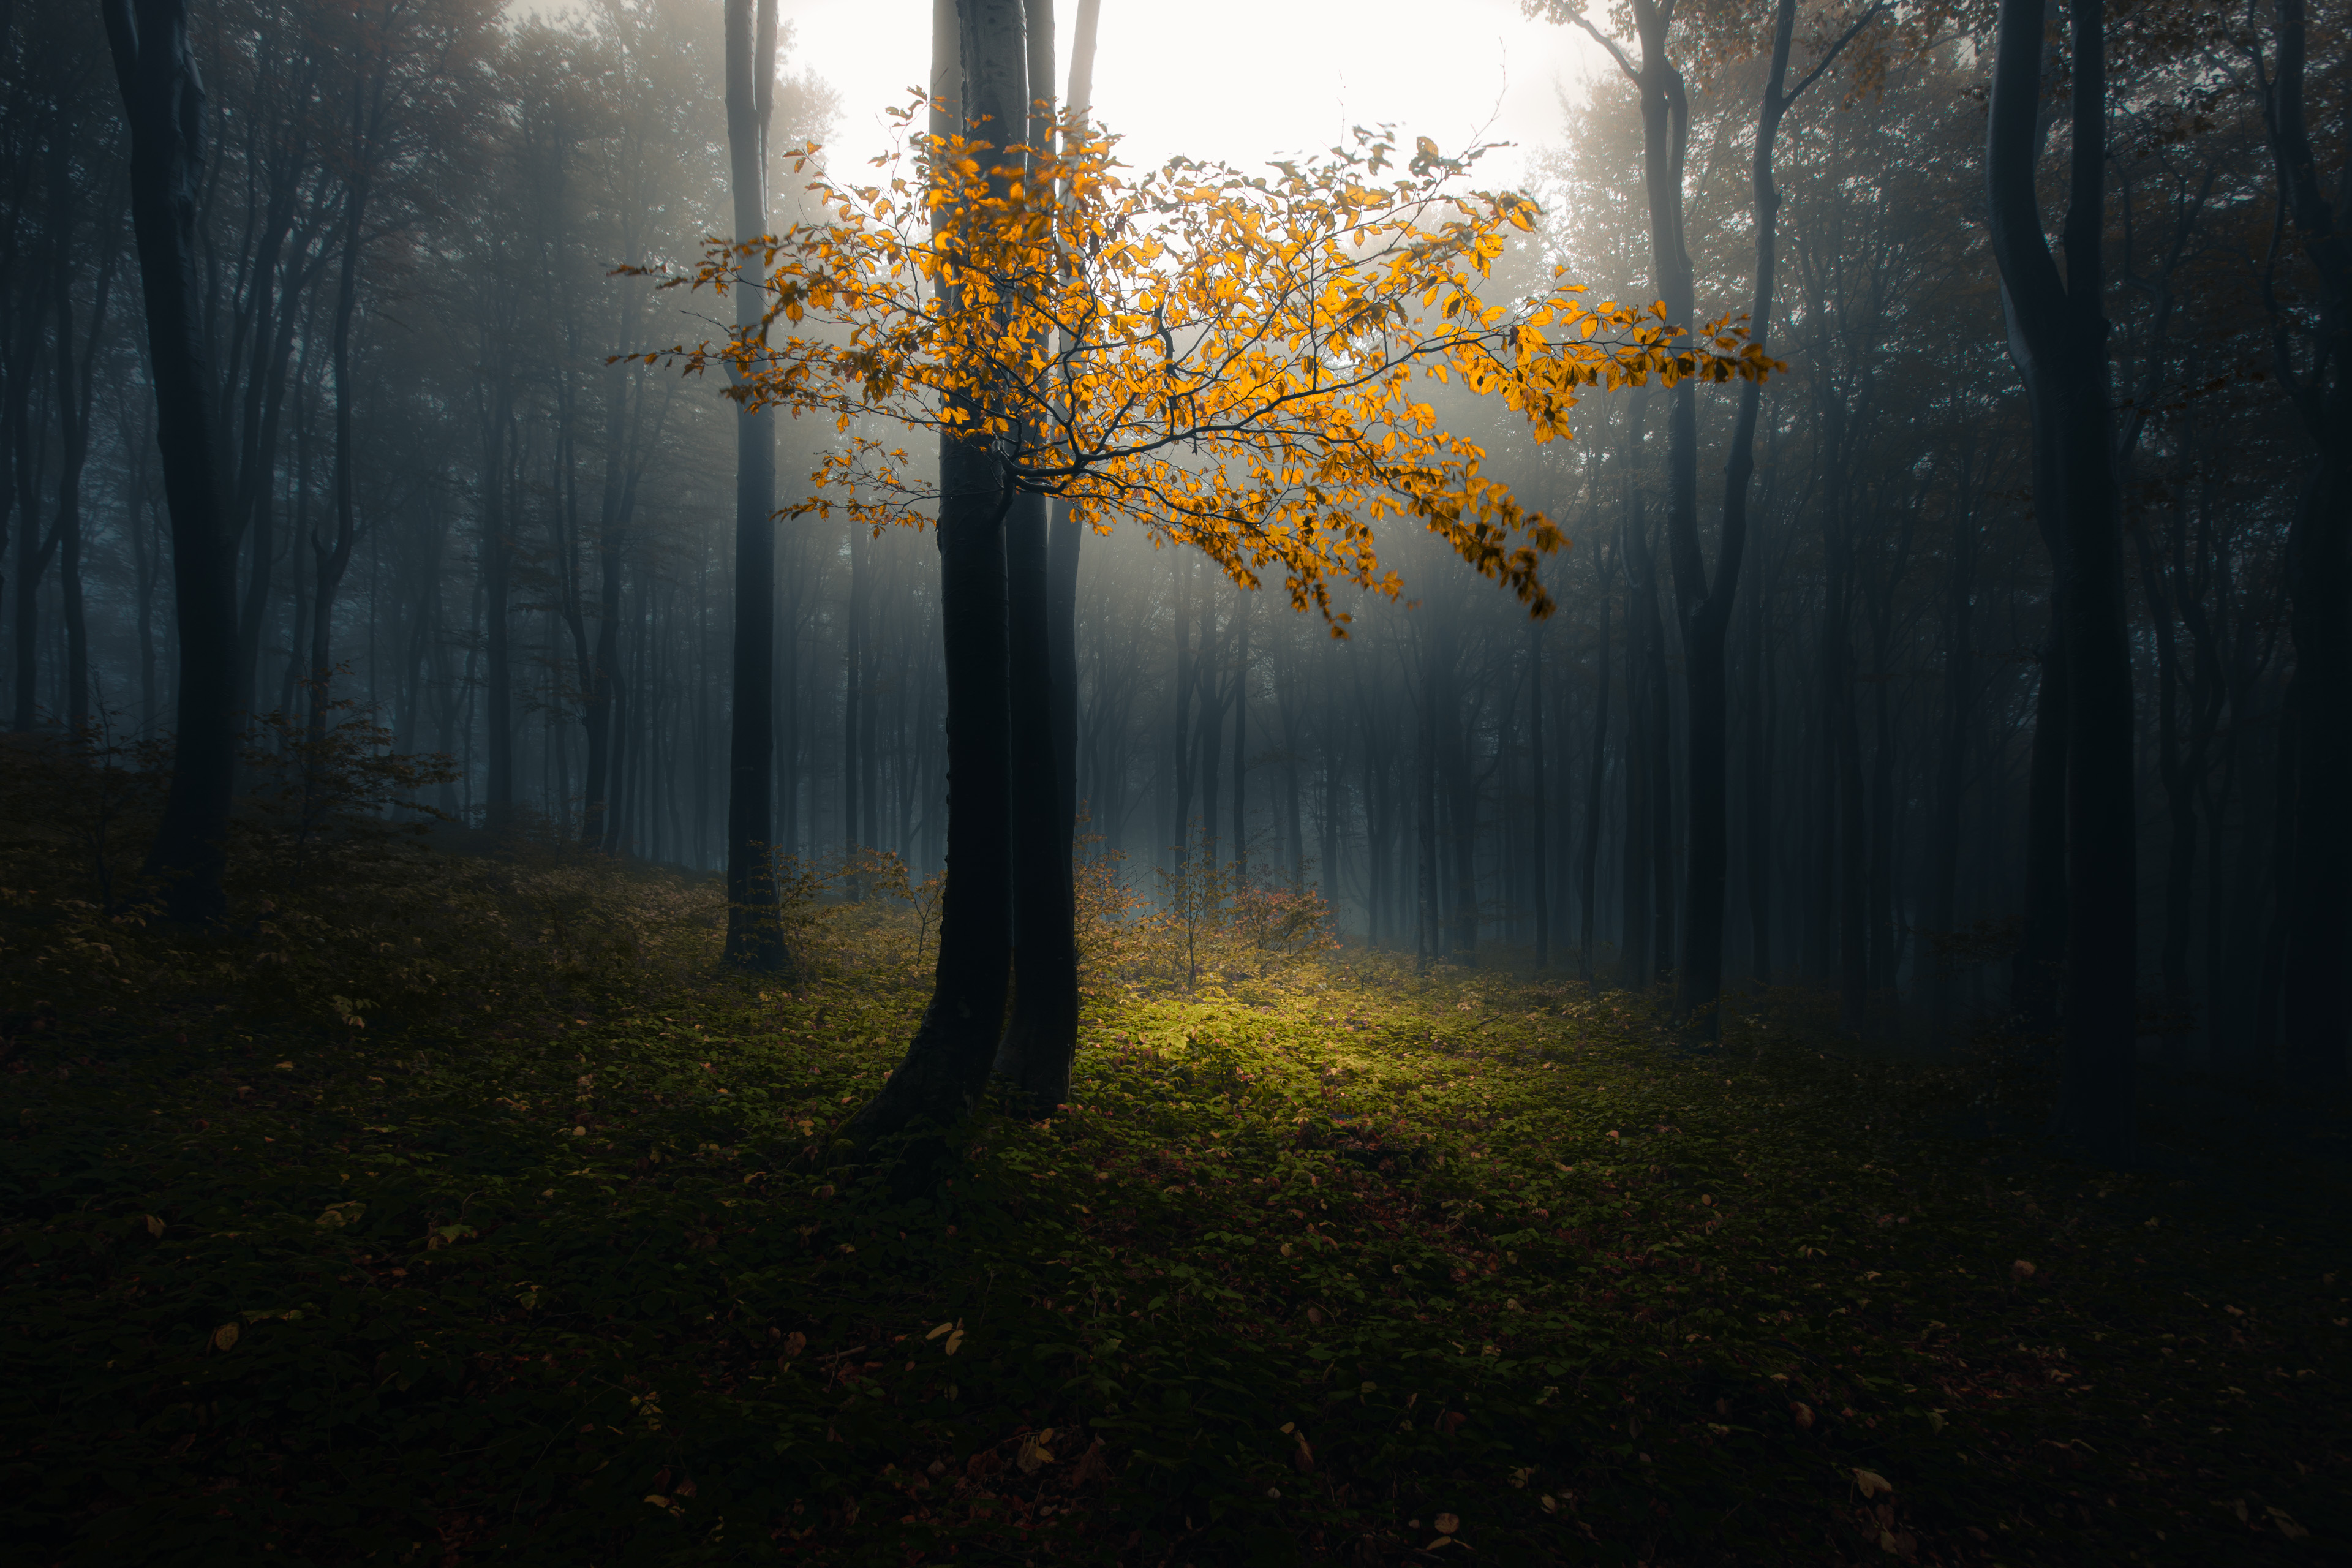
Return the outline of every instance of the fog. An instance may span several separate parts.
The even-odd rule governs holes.
[[[1401,597],[1341,589],[1349,636],[1136,527],[1082,540],[1072,616],[1077,852],[1138,881],[1201,855],[1327,899],[1347,937],[1444,963],[1548,964],[1600,984],[1688,984],[1692,942],[1715,942],[1725,1006],[1770,985],[1811,987],[1854,1034],[1950,1044],[1981,1028],[2104,1018],[2124,1048],[2335,1080],[2344,1073],[2347,854],[2336,763],[2347,734],[2347,278],[2319,236],[2342,209],[2344,52],[2333,16],[2314,19],[2311,145],[2284,153],[2225,30],[2112,47],[2099,209],[2075,228],[2105,244],[2096,287],[2042,293],[2108,327],[2031,405],[2018,367],[2039,353],[2005,316],[1985,170],[1991,14],[1874,15],[1778,125],[1778,267],[1745,509],[1746,554],[1704,662],[1690,641],[1721,559],[1741,382],[1586,391],[1568,440],[1538,445],[1499,400],[1431,388],[1441,419],[1570,540],[1541,569],[1557,608],[1540,619],[1408,521],[1380,530]],[[614,268],[694,259],[733,226],[719,0],[615,0],[524,13],[463,0],[385,8],[366,37],[292,0],[227,0],[194,16],[210,143],[195,193],[193,288],[234,579],[236,708],[307,724],[373,720],[394,752],[446,754],[454,773],[415,803],[455,819],[707,872],[729,863],[740,437],[723,378],[609,359],[712,338],[731,307]],[[94,7],[12,7],[6,20],[1,419],[9,459],[2,679],[16,731],[168,738],[183,695],[184,640],[119,97]],[[1444,151],[1505,142],[1473,183],[1527,189],[1543,216],[1496,263],[1496,298],[1559,265],[1601,300],[1660,299],[1636,90],[1591,37],[1515,5],[1128,7],[1102,13],[1091,110],[1138,169],[1181,153],[1253,168],[1386,122]],[[770,847],[812,863],[887,851],[920,877],[950,858],[940,553],[933,530],[865,531],[838,512],[774,521]],[[1695,11],[1670,37],[1688,93],[1681,204],[1697,321],[1748,312],[1758,265],[1752,166],[1771,14]],[[820,141],[838,174],[892,147],[887,110],[932,77],[931,7],[828,1],[783,7],[772,144]],[[2072,54],[2055,47],[2022,159],[2056,269],[2087,265],[2067,243]],[[834,422],[778,420],[776,508],[804,499]],[[1798,11],[1790,84],[1819,62],[1854,14]],[[1720,750],[1692,750],[1700,663],[1721,669]],[[819,217],[782,157],[767,192],[776,223]],[[2094,976],[2084,931],[2120,931],[2121,956]],[[2299,155],[2313,174],[2299,206],[2278,185]],[[1076,8],[1064,5],[1055,47],[1066,73]],[[898,433],[928,463],[937,434]]]

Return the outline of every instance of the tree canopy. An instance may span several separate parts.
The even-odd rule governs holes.
[[[752,285],[769,295],[756,327],[646,356],[698,373],[716,362],[734,372],[729,396],[833,417],[845,440],[825,453],[796,512],[845,511],[873,528],[924,521],[937,488],[867,418],[987,444],[1009,489],[1064,497],[1079,521],[1104,533],[1122,520],[1201,550],[1245,589],[1277,570],[1296,608],[1315,607],[1344,631],[1329,590],[1342,580],[1395,598],[1403,583],[1378,552],[1379,524],[1413,516],[1478,572],[1508,586],[1539,616],[1552,608],[1539,566],[1567,542],[1557,523],[1485,473],[1486,447],[1442,423],[1425,384],[1456,383],[1523,416],[1537,443],[1570,437],[1568,414],[1586,392],[1658,381],[1761,379],[1776,367],[1729,317],[1688,332],[1660,306],[1590,301],[1562,268],[1527,296],[1494,300],[1495,261],[1539,216],[1526,195],[1470,188],[1465,177],[1484,149],[1449,159],[1425,137],[1402,166],[1392,132],[1363,129],[1318,159],[1276,163],[1271,177],[1181,158],[1130,179],[1117,160],[1117,139],[1071,114],[1048,149],[919,134],[866,185],[835,181],[812,142],[794,159],[824,218],[751,239],[711,242],[698,267],[666,280],[719,291]]]

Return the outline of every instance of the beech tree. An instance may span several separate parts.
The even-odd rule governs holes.
[[[1402,179],[1376,185],[1396,147],[1370,131],[1324,162],[1278,165],[1276,180],[1180,159],[1129,186],[1118,179],[1101,134],[1066,116],[1058,149],[970,135],[997,125],[1027,133],[1017,13],[980,6],[961,12],[962,91],[946,133],[923,138],[913,168],[870,185],[811,184],[832,221],[714,249],[690,281],[739,289],[741,258],[772,253],[759,329],[669,355],[690,372],[719,361],[742,401],[832,416],[845,441],[817,471],[806,513],[842,508],[869,527],[925,521],[915,508],[937,496],[948,643],[950,886],[942,918],[937,992],[907,1059],[855,1128],[861,1141],[968,1113],[993,1060],[1010,954],[1002,942],[1011,738],[1003,525],[1024,493],[1061,496],[1077,523],[1104,531],[1119,519],[1202,551],[1244,590],[1277,568],[1296,608],[1318,608],[1342,635],[1350,614],[1331,604],[1335,580],[1395,597],[1402,578],[1381,562],[1374,527],[1384,517],[1412,518],[1541,616],[1552,607],[1539,563],[1565,542],[1555,525],[1480,472],[1484,449],[1444,430],[1414,390],[1423,374],[1504,402],[1541,442],[1568,435],[1567,414],[1588,387],[1764,375],[1770,363],[1723,321],[1689,338],[1666,311],[1588,306],[1564,279],[1515,305],[1490,304],[1480,293],[1506,233],[1533,225],[1525,197],[1459,189],[1466,165],[1422,138]],[[904,449],[855,432],[854,421],[874,411],[945,437],[936,491],[918,478]],[[1040,646],[1024,663],[1033,688],[1047,674]]]

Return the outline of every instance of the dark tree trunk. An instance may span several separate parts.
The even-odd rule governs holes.
[[[91,316],[78,363],[73,342],[71,194],[68,162],[64,154],[69,121],[61,118],[55,132],[58,151],[52,172],[52,221],[57,240],[52,253],[53,310],[58,326],[55,359],[62,443],[55,537],[59,558],[62,627],[66,647],[64,720],[70,732],[79,734],[90,719],[90,677],[82,579],[83,525],[82,482],[89,448],[98,353],[106,327],[120,229],[110,216],[97,233],[98,268]],[[29,659],[20,666],[20,681],[29,685]]]
[[[2301,1089],[2342,1089],[2347,1076],[2347,940],[2352,930],[2352,824],[2343,805],[2344,781],[2352,774],[2352,238],[2345,231],[2341,195],[2332,201],[2308,132],[2305,100],[2307,47],[2305,0],[2274,0],[2276,61],[2262,104],[2282,202],[2317,282],[2316,342],[2308,370],[2297,372],[2289,362],[2284,327],[2277,328],[2278,370],[2315,451],[2315,461],[2292,524],[2287,547],[2287,582],[2295,662],[2285,721],[2294,728],[2292,820],[2293,845],[2278,895],[2286,946],[2282,967],[2281,1065],[2284,1079]]]
[[[513,432],[513,387],[502,374],[494,384],[484,419],[480,569],[483,592],[485,684],[485,823],[493,830],[503,831],[512,825],[514,800],[512,691],[509,614],[514,547],[508,526],[509,475]]]
[[[1597,984],[1593,959],[1598,926],[1597,885],[1605,794],[1611,696],[1611,660],[1610,610],[1615,553],[1603,557],[1598,574],[1599,628],[1597,637],[1594,710],[1587,778],[1585,814],[1578,868],[1580,977],[1589,988]]]
[[[1078,978],[1072,860],[1075,826],[1076,690],[1075,621],[1078,527],[1042,495],[1016,497],[1005,520],[1015,911],[1013,1012],[992,1064],[1014,1099],[1031,1114],[1050,1113],[1067,1101],[1078,1033]],[[1024,38],[1030,145],[1049,153],[1055,135],[1051,89],[1054,54],[1050,5],[1029,6]],[[1090,27],[1082,20],[1081,54],[1091,48]]]
[[[745,405],[737,407],[734,615],[730,700],[727,867],[729,916],[724,961],[737,968],[763,973],[782,972],[789,965],[777,906],[772,825],[773,745],[772,696],[775,592],[775,417],[773,407]],[[765,232],[765,151],[773,89],[773,57],[777,26],[775,0],[726,0],[726,92],[733,215],[738,242],[749,242]],[[736,318],[740,332],[748,330],[762,312],[762,294],[753,279],[738,282]]]
[[[853,520],[848,532],[850,584],[845,623],[844,688],[841,784],[843,822],[842,849],[845,864],[854,860],[860,847],[862,827],[860,815],[861,716],[867,681],[866,629],[870,548],[866,528]],[[854,874],[848,883],[848,896],[854,902],[862,896],[862,888]]]
[[[1751,595],[1746,693],[1745,800],[1746,833],[1745,853],[1752,978],[1759,989],[1769,986],[1773,973],[1772,926],[1773,760],[1778,689],[1770,666],[1769,591],[1772,574],[1759,571],[1757,592]]]
[[[1045,497],[1027,493],[1014,498],[1004,523],[1009,627],[1015,983],[1013,1015],[992,1066],[1032,1114],[1048,1114],[1066,1101],[1076,1035],[1078,997],[1071,866],[1071,821],[1060,814],[1059,765],[1052,731],[1055,704],[1051,674],[1049,571]]]
[[[1245,786],[1247,725],[1250,668],[1249,617],[1254,599],[1246,590],[1237,596],[1234,623],[1236,653],[1235,657],[1232,773],[1234,849],[1234,863],[1246,878],[1249,848],[1245,816]]]
[[[910,1190],[928,1184],[943,1148],[934,1139],[979,1108],[1000,1043],[1010,977],[1013,891],[1012,713],[1006,520],[1014,497],[998,459],[982,446],[942,439],[938,538],[941,563],[940,610],[947,685],[948,847],[933,996],[904,1058],[846,1131],[862,1151],[907,1133],[919,1140],[918,1156],[900,1168],[899,1186]],[[954,127],[1021,124],[1025,106],[1025,64],[1020,0],[940,0],[934,13],[933,97],[948,102],[933,115]]]
[[[1530,847],[1533,889],[1536,964],[1539,970],[1549,966],[1550,947],[1549,862],[1546,847],[1545,827],[1549,807],[1544,751],[1541,623],[1536,623],[1529,633],[1530,689],[1529,750],[1532,843]]]
[[[311,683],[306,731],[314,742],[323,735],[331,700],[332,603],[356,542],[355,485],[350,341],[356,300],[363,218],[368,198],[365,167],[369,155],[364,89],[354,97],[352,152],[353,165],[346,197],[341,261],[331,343],[331,368],[335,394],[335,453],[332,479],[335,536],[331,545],[310,540],[315,567],[309,672]]]
[[[2025,357],[2034,417],[2049,444],[2050,462],[2035,477],[2055,479],[2057,493],[2037,493],[2037,508],[2057,518],[2064,544],[2055,593],[2066,678],[2065,818],[2067,901],[2063,1064],[2054,1133],[2107,1163],[2127,1158],[2134,1142],[2136,1081],[2137,863],[2132,700],[2101,259],[2106,141],[2103,0],[2070,0],[2074,55],[2072,173],[2063,279],[2042,228],[2032,174],[2044,17],[2039,0],[2001,0],[1989,125],[1988,174],[1992,245]]]
[[[233,548],[226,531],[213,421],[215,387],[205,359],[198,301],[196,194],[203,157],[203,96],[187,34],[186,0],[108,0],[103,14],[131,134],[131,204],[142,269],[152,383],[157,399],[157,436],[173,522],[174,583],[180,651],[176,751],[172,783],[143,874],[163,885],[168,914],[184,923],[213,920],[223,912],[224,850],[236,766],[236,637]]]
[[[1860,1034],[1865,1026],[1868,986],[1865,803],[1851,640],[1852,606],[1856,574],[1844,520],[1833,521],[1834,587],[1824,661],[1824,685],[1834,758],[1836,816],[1832,839],[1837,879],[1838,959],[1842,1026],[1849,1032]]]
[[[1621,534],[1620,552],[1626,568],[1627,589],[1625,692],[1627,713],[1626,735],[1621,756],[1622,795],[1622,826],[1620,985],[1638,992],[1651,984],[1653,969],[1652,860],[1653,856],[1650,711],[1646,698],[1651,651],[1639,603],[1644,592],[1654,595],[1654,586],[1643,574],[1638,540],[1644,526],[1639,492],[1629,495],[1625,525]]]
[[[1947,591],[1944,722],[1936,800],[1936,825],[1931,847],[1933,872],[1929,928],[1935,942],[1928,1010],[1931,1026],[1942,1033],[1951,1026],[1954,1005],[1953,957],[1942,943],[1948,943],[1956,924],[1963,796],[1966,788],[1968,750],[1972,732],[1975,688],[1972,606],[1977,523],[1969,505],[1955,508]]]

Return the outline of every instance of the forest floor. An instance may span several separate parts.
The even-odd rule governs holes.
[[[905,1205],[801,1163],[890,1067],[926,995],[919,975],[868,968],[789,995],[708,977],[592,1007],[491,1006],[467,1029],[247,1037],[203,1011],[134,1036],[35,1014],[12,1016],[0,1081],[0,1521],[17,1563],[1112,1563],[1553,1562],[2073,1563],[2352,1561],[2352,1234],[2344,1108],[2295,1108],[2183,1079],[2148,1098],[2146,1168],[2119,1175],[2065,1163],[2032,1137],[2042,1079],[1992,1054],[1925,1063],[1832,1044],[1793,1002],[1730,1019],[1722,1047],[1680,1047],[1633,1002],[1474,970],[1429,977],[1351,952],[1240,999],[1119,993],[1089,1000],[1075,1099],[1051,1124],[995,1121],[940,1199]]]

